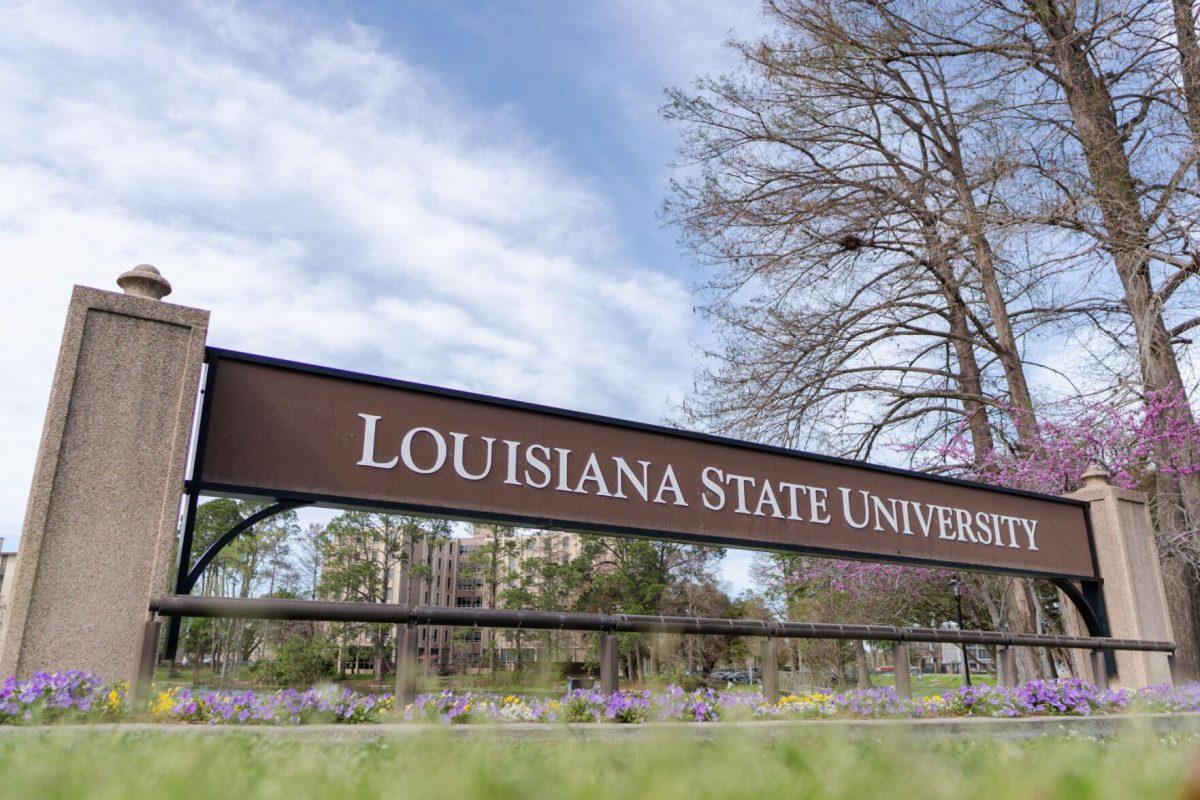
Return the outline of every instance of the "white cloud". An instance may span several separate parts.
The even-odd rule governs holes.
[[[571,174],[501,110],[466,108],[448,99],[435,78],[383,49],[373,32],[349,22],[332,27],[293,13],[270,18],[230,6],[199,4],[184,13],[154,6],[124,11],[68,2],[10,4],[0,11],[0,263],[6,290],[0,322],[4,380],[0,385],[0,535],[15,535],[19,527],[70,284],[112,287],[116,274],[139,262],[155,263],[174,284],[173,301],[213,310],[212,344],[654,421],[664,411],[664,397],[681,394],[689,377],[690,296],[679,283],[628,257],[607,200],[586,177]]]

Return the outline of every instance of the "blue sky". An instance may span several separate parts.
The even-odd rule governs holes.
[[[0,260],[6,284],[0,321],[4,379],[0,388],[0,534],[11,541],[19,531],[67,297],[73,283],[112,288],[115,275],[139,262],[155,263],[175,286],[171,301],[212,310],[212,344],[648,421],[660,421],[689,389],[696,343],[708,334],[693,312],[697,274],[656,216],[666,191],[677,133],[657,116],[663,88],[732,66],[723,42],[731,32],[753,36],[762,25],[753,2],[426,2],[300,4],[17,2],[0,7]],[[735,585],[744,585],[746,557],[732,554],[725,572]]]

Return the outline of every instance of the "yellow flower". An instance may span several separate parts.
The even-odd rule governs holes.
[[[153,716],[157,718],[168,716],[175,705],[176,700],[177,688],[173,688],[167,691],[160,691],[155,698],[150,704],[150,710]]]

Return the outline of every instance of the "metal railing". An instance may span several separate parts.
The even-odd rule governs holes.
[[[891,626],[771,621],[767,620],[445,607],[351,602],[208,597],[185,595],[168,595],[152,599],[149,610],[155,615],[167,617],[202,617],[393,624],[404,626],[397,670],[397,696],[410,701],[415,691],[417,625],[601,632],[600,665],[602,691],[611,692],[617,690],[617,633],[664,633],[763,637],[763,690],[769,700],[778,697],[777,640],[782,638],[890,641],[894,643],[897,693],[909,694],[908,646],[910,642],[998,646],[1001,684],[1010,685],[1016,681],[1011,648],[1019,646],[1091,650],[1097,685],[1107,685],[1106,651],[1166,652],[1173,662],[1174,642],[1160,641]],[[157,651],[159,621],[150,620],[139,653],[144,674],[153,669]]]

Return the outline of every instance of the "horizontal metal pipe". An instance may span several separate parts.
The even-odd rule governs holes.
[[[1173,652],[1177,648],[1173,642],[1093,637],[1080,637],[872,625],[767,621],[763,620],[494,609],[476,609],[351,602],[231,598],[169,595],[152,599],[149,610],[168,617],[208,617],[401,624],[524,629],[748,636],[771,636],[783,638],[858,640],[1048,647],[1097,650],[1127,650]]]

